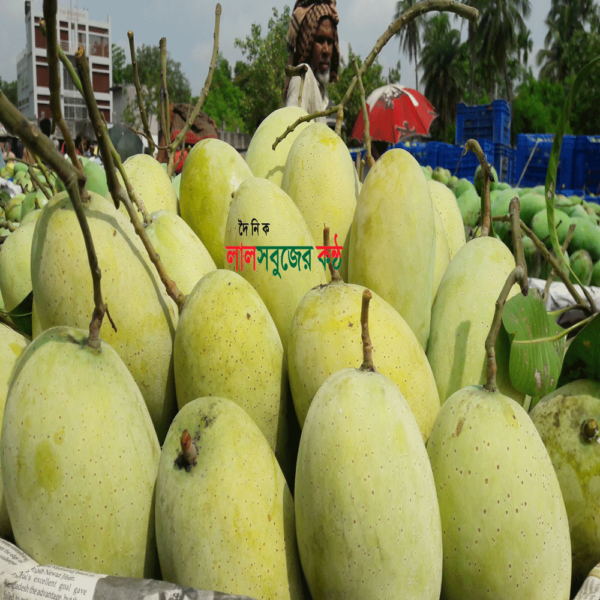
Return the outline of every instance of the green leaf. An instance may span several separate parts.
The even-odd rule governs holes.
[[[24,198],[22,203],[20,220],[22,221],[28,213],[34,210],[35,206],[36,196],[37,192],[29,192]]]
[[[594,317],[577,335],[570,344],[564,359],[562,371],[559,380],[559,387],[573,381],[580,379],[588,379],[600,381],[600,314]]]
[[[503,311],[502,321],[511,341],[509,368],[511,382],[517,390],[532,397],[543,396],[556,389],[561,369],[564,352],[565,338],[559,336],[563,330],[555,323],[555,317],[548,315],[539,290],[530,290],[527,296],[519,294],[507,302]]]
[[[555,194],[557,182],[557,173],[565,127],[569,120],[574,99],[582,85],[596,66],[600,63],[600,57],[597,57],[589,63],[578,73],[565,101],[564,107],[557,124],[556,131],[549,161],[545,185],[548,225],[552,246],[556,256],[564,262],[564,258],[561,249],[555,224],[555,215],[554,210]],[[573,270],[569,269],[574,276]]]
[[[32,316],[33,292],[30,292],[20,304],[11,311],[7,313],[14,324],[25,336],[32,337]]]

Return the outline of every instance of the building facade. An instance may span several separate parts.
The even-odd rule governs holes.
[[[74,66],[74,55],[80,45],[84,47],[90,66],[90,72],[96,101],[107,123],[112,123],[113,117],[112,94],[112,68],[110,16],[107,22],[93,21],[89,19],[87,10],[78,10],[67,7],[58,7],[57,20],[59,44]],[[44,119],[51,119],[49,80],[49,71],[46,52],[46,39],[41,31],[40,22],[43,18],[43,13],[32,11],[31,2],[27,0],[25,4],[26,47],[17,58],[18,107],[25,116],[38,124]],[[73,137],[84,133],[93,139],[93,133],[88,117],[88,112],[84,101],[72,82],[65,67],[60,63],[61,87],[61,109],[70,132]],[[61,135],[57,129],[56,134]]]

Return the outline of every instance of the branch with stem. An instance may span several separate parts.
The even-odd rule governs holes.
[[[110,192],[115,202],[121,201],[125,206],[136,233],[140,238],[152,262],[155,266],[162,282],[167,292],[177,305],[181,312],[185,297],[176,284],[168,275],[156,251],[152,245],[144,228],[137,215],[132,202],[127,194],[120,184],[116,175],[113,159],[116,151],[109,141],[107,129],[98,109],[92,88],[87,61],[82,47],[80,47],[76,55],[76,62],[84,93],[84,97],[96,135],[99,141],[100,150],[107,174],[107,181]],[[109,169],[112,173],[109,178]]]
[[[563,256],[568,248],[573,237],[576,228],[576,224],[572,223],[570,226],[566,237],[561,248]],[[550,273],[547,279],[543,294],[544,302],[547,299],[551,285],[553,281],[555,273],[555,270],[552,268]]]
[[[372,50],[365,60],[359,72],[362,77],[370,67],[387,43],[406,25],[418,17],[431,11],[451,12],[471,21],[476,21],[479,13],[476,9],[465,5],[455,0],[425,0],[406,10],[399,18],[394,21],[380,37]],[[341,120],[343,120],[343,111],[353,93],[358,82],[357,77],[354,76],[340,104],[323,111],[316,112],[311,115],[300,118],[286,129],[284,133],[276,139],[273,145],[274,151],[278,144],[301,124],[319,117],[325,117],[337,113],[338,117],[336,124],[336,133],[341,134]]]
[[[337,269],[333,265],[333,260],[329,260],[329,269],[331,274],[332,282],[343,282],[343,280]],[[325,226],[324,229],[323,236],[324,242],[324,246],[327,247],[330,245],[330,231],[329,227]]]
[[[217,4],[215,11],[215,22],[213,52],[209,69],[204,86],[194,109],[184,125],[181,131],[169,146],[169,159],[167,168],[167,172],[170,178],[174,171],[174,154],[175,150],[182,142],[186,137],[187,133],[199,114],[209,92],[217,60],[218,54],[220,30],[220,19],[222,11],[220,4]]]
[[[42,161],[41,161],[37,155],[33,155],[34,158],[39,169],[42,173],[48,184],[51,190],[53,195],[57,195],[57,190],[55,186],[50,178],[46,168]]]
[[[44,21],[46,29],[47,49],[47,56],[49,72],[50,106],[52,117],[52,133],[57,125],[63,136],[68,154],[73,164],[81,171],[84,169],[77,155],[75,146],[63,116],[61,106],[60,77],[58,65],[58,56],[57,23],[56,19],[57,7],[57,0],[44,0],[43,7]],[[81,194],[84,198],[88,196],[84,189]]]
[[[12,233],[12,232],[16,231],[19,227],[19,225],[17,225],[13,222],[9,220],[4,219],[0,219],[0,228],[8,229],[8,231]]]
[[[167,62],[166,39],[165,37],[161,38],[159,43],[161,60],[160,82],[160,103],[161,125],[165,145],[169,145],[171,140],[170,127],[170,109],[167,85]],[[171,154],[172,150],[168,149],[169,162],[171,162]],[[169,177],[172,175],[169,172]]]
[[[514,197],[511,201],[509,207],[509,214],[514,253],[516,266],[523,270],[523,274],[519,282],[523,296],[527,296],[529,288],[527,273],[527,266],[524,254],[520,224],[520,201],[518,197]]]
[[[47,199],[50,200],[52,196],[51,195],[49,190],[49,186],[43,185],[38,178],[33,168],[33,166],[29,166],[28,171],[32,181],[37,188],[42,191]]]
[[[483,176],[483,185],[481,199],[481,217],[482,221],[481,230],[481,236],[484,237],[489,235],[491,228],[491,215],[490,192],[490,182],[495,181],[486,157],[479,144],[476,140],[470,139],[465,146],[464,154],[471,151],[476,155],[480,163]]]
[[[308,65],[304,64],[296,66],[287,65],[285,71],[286,76],[291,78],[298,75],[301,79],[298,100],[298,107],[301,107],[302,101],[303,89],[305,81],[305,76],[308,70]]]
[[[370,124],[368,109],[365,98],[365,93],[362,78],[356,57],[353,60],[353,67],[358,81],[364,124],[364,134],[366,150],[366,162],[370,169],[375,162],[372,156],[371,151]]]
[[[132,31],[128,31],[128,35],[130,50],[133,75],[134,84],[136,91],[136,95],[141,118],[146,138],[149,144],[150,153],[153,157],[155,149],[155,143],[151,135],[146,112],[143,100],[141,87],[138,70],[134,41],[134,35]]]
[[[372,357],[373,347],[371,342],[368,324],[369,308],[370,301],[372,298],[372,293],[369,289],[365,289],[362,296],[361,317],[361,333],[363,352],[363,362],[359,370],[363,371],[376,372]]]

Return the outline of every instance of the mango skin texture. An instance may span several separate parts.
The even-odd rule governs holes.
[[[272,147],[275,140],[286,131],[287,127],[291,125],[299,118],[307,116],[306,111],[300,107],[289,106],[273,111],[268,117],[263,120],[253,136],[246,154],[246,162],[254,176],[267,179],[281,187],[284,170],[289,152],[294,142],[301,132],[308,127],[310,123],[302,123],[279,143],[274,151]]]
[[[249,596],[258,600],[300,600],[304,597],[301,571],[297,550],[293,500],[281,470],[267,442],[246,412],[232,401],[217,397],[197,399],[185,406],[175,418],[163,446],[156,489],[156,523],[159,557],[164,579],[180,585]],[[188,472],[174,464],[180,453],[180,438],[186,428],[198,449],[196,464]]]
[[[436,247],[434,269],[434,277],[432,301],[433,302],[440,283],[450,262],[450,255],[448,242],[441,218],[437,210],[434,205],[435,228],[436,234]]]
[[[0,428],[7,397],[10,378],[14,368],[28,343],[26,338],[6,325],[0,323]],[[11,532],[11,528],[5,496],[0,485],[0,538],[7,538]],[[0,465],[0,478],[1,476],[1,463]]]
[[[324,246],[323,235],[324,225],[330,228],[330,245],[334,244],[336,234],[338,246],[343,246],[342,261],[339,271],[343,279],[347,280],[350,233],[358,195],[358,188],[355,177],[356,170],[347,147],[341,138],[324,123],[313,123],[299,135],[290,150],[285,167],[281,187],[292,199],[304,217],[316,246]]]
[[[572,591],[575,595],[592,569],[596,566],[600,552],[600,490],[598,486],[600,479],[600,446],[596,440],[586,441],[581,434],[581,425],[588,419],[598,419],[600,410],[600,382],[588,380],[577,380],[559,388],[542,399],[531,412],[530,416],[540,435],[550,456],[560,484],[569,521],[572,547]]]
[[[158,439],[140,391],[123,362],[109,345],[102,341],[99,352],[86,345],[87,331],[58,326],[45,332],[28,346],[19,361],[11,382],[2,427],[1,452],[3,485],[17,546],[41,564],[48,564],[124,577],[154,577],[158,576],[154,526],[153,498],[160,454]]]
[[[498,392],[490,393],[480,386],[470,386],[457,392],[443,404],[426,445],[435,480],[442,522],[444,556],[442,598],[456,600],[462,599],[563,600],[569,598],[571,571],[571,550],[567,517],[559,484],[548,454],[530,418],[520,405]]]
[[[434,209],[426,179],[419,164],[409,153],[401,149],[394,149],[384,153],[368,174],[359,197],[350,235],[349,282],[365,286],[379,295],[396,309],[412,329],[422,347],[426,349],[430,331],[431,311],[436,243]]]
[[[231,206],[227,222],[225,241],[225,246],[301,246],[314,248],[314,244],[308,227],[300,211],[288,195],[280,188],[268,180],[253,177],[246,180],[240,185]],[[263,300],[277,327],[284,349],[287,350],[292,321],[297,306],[304,294],[317,285],[326,283],[326,275],[322,263],[317,259],[318,251],[314,249],[311,252],[311,270],[307,269],[302,258],[299,266],[293,267],[289,265],[289,253],[285,252],[285,257],[279,266],[280,276],[273,274],[274,266],[269,254],[268,271],[264,258],[262,263],[257,262],[261,251],[256,251],[256,271],[253,270],[253,263],[243,263],[243,272],[237,264],[237,270],[255,289]],[[269,233],[265,235],[261,225],[258,236],[252,234],[250,224],[248,228],[248,235],[239,234],[238,220],[249,224],[254,217],[260,223],[269,223]],[[225,260],[225,269],[236,271],[236,257],[232,256],[232,261]],[[283,253],[279,252],[280,260]]]
[[[160,441],[164,438],[176,409],[172,361],[173,343],[178,316],[176,305],[168,295],[146,251],[128,219],[105,199],[90,192],[90,201],[84,207],[102,274],[102,294],[117,328],[115,333],[107,317],[103,320],[100,336],[118,353],[132,374],[146,402]],[[32,244],[32,279],[35,301],[35,316],[42,330],[61,325],[88,329],[94,305],[92,279],[83,237],[68,195],[64,192],[53,198],[44,208],[37,222]]]
[[[184,164],[180,185],[179,203],[181,216],[196,234],[207,249],[218,268],[224,268],[225,253],[224,246],[225,231],[230,206],[234,194],[243,181],[252,176],[251,170],[238,152],[230,145],[220,140],[206,139],[197,143],[189,153]]]
[[[486,364],[485,343],[493,318],[496,300],[508,276],[515,266],[514,258],[506,246],[497,239],[489,237],[475,239],[466,244],[458,253],[447,269],[439,288],[432,309],[431,333],[427,354],[437,385],[441,404],[455,392],[469,385],[476,385],[485,382],[485,368]],[[499,365],[498,383],[501,390],[512,389],[504,374],[506,370]],[[519,291],[516,285],[509,295],[509,299]],[[506,358],[498,356],[499,362]]]
[[[432,200],[434,205],[437,210],[442,221],[447,240],[450,256],[451,261],[463,245],[465,245],[466,241],[464,227],[460,210],[454,193],[448,188],[439,182],[432,180],[427,180]]]
[[[296,473],[295,499],[298,545],[303,569],[313,600],[361,600],[367,598],[437,600],[440,593],[442,569],[442,540],[440,516],[431,469],[419,429],[410,409],[396,385],[383,375],[352,369],[345,369],[334,374],[323,384],[312,403],[302,433]]]
[[[319,389],[330,376],[343,369],[361,366],[363,356],[360,328],[361,301],[364,288],[358,285],[333,282],[325,286],[319,286],[308,292],[301,301],[294,316],[291,339],[288,350],[288,363],[291,388],[299,424],[303,426],[312,401]],[[397,312],[376,294],[372,293],[369,309],[369,328],[377,370],[396,384],[411,407],[424,440],[428,437],[440,406],[440,402],[435,380],[425,354],[411,329]]]
[[[152,223],[145,230],[154,248],[159,255],[166,271],[184,295],[188,295],[203,276],[209,272],[216,270],[216,266],[210,255],[200,240],[183,219],[173,212],[162,210],[151,214]]]

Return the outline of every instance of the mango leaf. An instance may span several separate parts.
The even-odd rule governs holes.
[[[20,220],[22,221],[27,214],[35,209],[36,192],[27,193],[22,203]]]
[[[578,74],[567,96],[562,112],[559,117],[549,160],[545,185],[548,225],[552,246],[556,256],[564,262],[564,258],[561,249],[555,225],[555,215],[554,210],[555,194],[557,182],[557,173],[565,127],[569,119],[574,99],[584,81],[589,77],[594,68],[600,64],[600,57],[597,57],[585,66]]]
[[[558,382],[559,387],[573,381],[580,379],[588,379],[600,381],[600,314],[594,317],[577,335],[572,341],[566,353],[564,360],[561,374]]]
[[[11,320],[21,332],[24,335],[30,338],[32,337],[32,316],[33,292],[30,292],[20,304],[11,311],[7,313]]]
[[[565,337],[558,337],[563,330],[555,323],[555,317],[549,316],[539,290],[530,290],[527,296],[519,294],[507,302],[503,310],[502,321],[511,342],[509,365],[510,378],[513,385],[518,391],[533,397],[545,396],[556,388],[561,370],[565,344]]]

